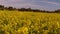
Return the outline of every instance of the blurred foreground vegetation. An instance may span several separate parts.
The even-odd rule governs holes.
[[[0,10],[0,34],[60,34],[60,14],[58,13],[43,13],[39,12],[41,13],[37,12],[23,12],[15,11],[3,10],[5,11]]]

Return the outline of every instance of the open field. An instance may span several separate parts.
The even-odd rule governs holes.
[[[6,11],[8,10],[1,11],[0,9],[0,34],[60,34],[60,14],[58,13],[48,13],[34,12],[25,12],[11,11]]]

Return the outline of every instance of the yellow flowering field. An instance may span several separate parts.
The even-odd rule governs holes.
[[[48,13],[34,12],[29,12],[15,11],[10,11],[6,10],[2,11],[0,9],[0,34],[60,34],[60,14],[58,13]]]

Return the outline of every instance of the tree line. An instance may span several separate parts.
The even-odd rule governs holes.
[[[34,12],[40,12],[51,13],[60,13],[60,9],[53,11],[48,11],[36,9],[26,8],[13,8],[12,6],[6,7],[4,5],[0,5],[0,10],[16,10],[21,11],[25,11],[29,12],[27,11]]]

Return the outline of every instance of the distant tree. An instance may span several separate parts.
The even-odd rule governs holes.
[[[5,10],[8,10],[8,7],[4,7]]]
[[[60,13],[60,9],[56,10],[55,9],[55,13]]]
[[[13,7],[10,6],[9,8],[8,6],[8,10],[13,10]]]
[[[32,11],[32,9],[30,8],[25,9],[28,11]]]
[[[18,9],[18,11],[25,11],[27,9],[24,8],[20,8],[22,9]]]
[[[40,12],[40,10],[36,9],[32,9],[33,12]]]
[[[3,10],[4,8],[4,6],[2,5],[0,5],[0,10]]]
[[[16,10],[16,8],[12,8],[15,10]]]

